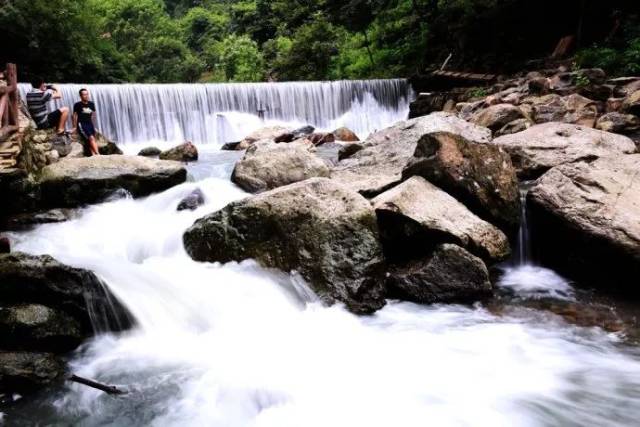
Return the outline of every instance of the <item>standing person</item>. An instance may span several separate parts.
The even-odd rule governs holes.
[[[95,104],[89,100],[89,91],[83,88],[79,91],[80,101],[75,104],[73,110],[73,123],[74,129],[78,132],[88,145],[91,155],[99,155],[96,139],[95,114],[96,111]]]
[[[69,111],[68,107],[62,107],[48,114],[48,109],[47,105],[50,100],[61,99],[62,95],[57,86],[53,85],[46,85],[44,81],[41,77],[37,77],[32,80],[32,90],[26,94],[28,109],[30,114],[39,129],[57,128],[57,135],[65,134],[65,124],[68,117]]]

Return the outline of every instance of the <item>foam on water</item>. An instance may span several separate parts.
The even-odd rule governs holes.
[[[215,154],[207,153],[198,165],[199,182],[184,184],[142,200],[123,199],[87,208],[79,217],[66,223],[43,225],[30,232],[14,234],[16,249],[34,253],[49,253],[65,263],[94,270],[139,320],[138,328],[121,335],[103,335],[91,341],[71,360],[72,373],[128,388],[130,393],[118,398],[75,384],[67,384],[65,389],[31,407],[24,405],[18,413],[9,412],[8,419],[57,425],[182,426],[435,426],[633,426],[640,417],[640,357],[636,348],[625,346],[618,337],[599,330],[569,326],[557,317],[526,309],[498,317],[482,308],[451,305],[429,306],[392,302],[373,316],[354,316],[340,306],[323,307],[297,276],[264,269],[250,261],[224,265],[192,262],[181,244],[182,233],[194,220],[246,195],[228,181],[230,159],[217,163]],[[178,201],[196,187],[203,189],[207,203],[195,211],[175,212]],[[526,279],[513,281],[526,288]]]

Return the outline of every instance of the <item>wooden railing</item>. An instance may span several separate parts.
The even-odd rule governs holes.
[[[18,130],[18,98],[19,98],[17,82],[17,70],[15,64],[7,64],[5,74],[6,85],[0,85],[0,143],[7,139],[12,133]]]

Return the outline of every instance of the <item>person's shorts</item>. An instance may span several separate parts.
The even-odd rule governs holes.
[[[89,122],[85,123],[80,122],[79,124],[78,122],[78,130],[79,134],[84,138],[82,139],[89,140],[90,136],[95,136],[96,132],[94,127],[92,123]]]
[[[48,114],[47,119],[48,127],[51,128],[57,127],[59,123],[62,113],[59,109],[56,110]]]

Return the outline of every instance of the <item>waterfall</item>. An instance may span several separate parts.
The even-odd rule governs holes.
[[[189,140],[199,144],[206,143],[220,144],[242,138],[249,132],[268,124],[309,125],[328,131],[341,126],[348,126],[361,137],[365,137],[371,132],[406,118],[414,93],[405,79],[316,82],[193,84],[60,84],[63,99],[55,102],[57,107],[65,105],[71,108],[79,98],[78,91],[82,88],[87,88],[96,104],[98,128],[111,139],[123,143],[130,143],[155,141],[178,142]],[[20,84],[20,92],[23,97],[30,88],[30,84]]]
[[[516,250],[517,258],[514,260],[517,265],[525,265],[531,263],[531,246],[530,244],[527,205],[526,201],[528,192],[533,184],[532,180],[521,183],[520,190],[521,212],[521,219],[518,234]]]

